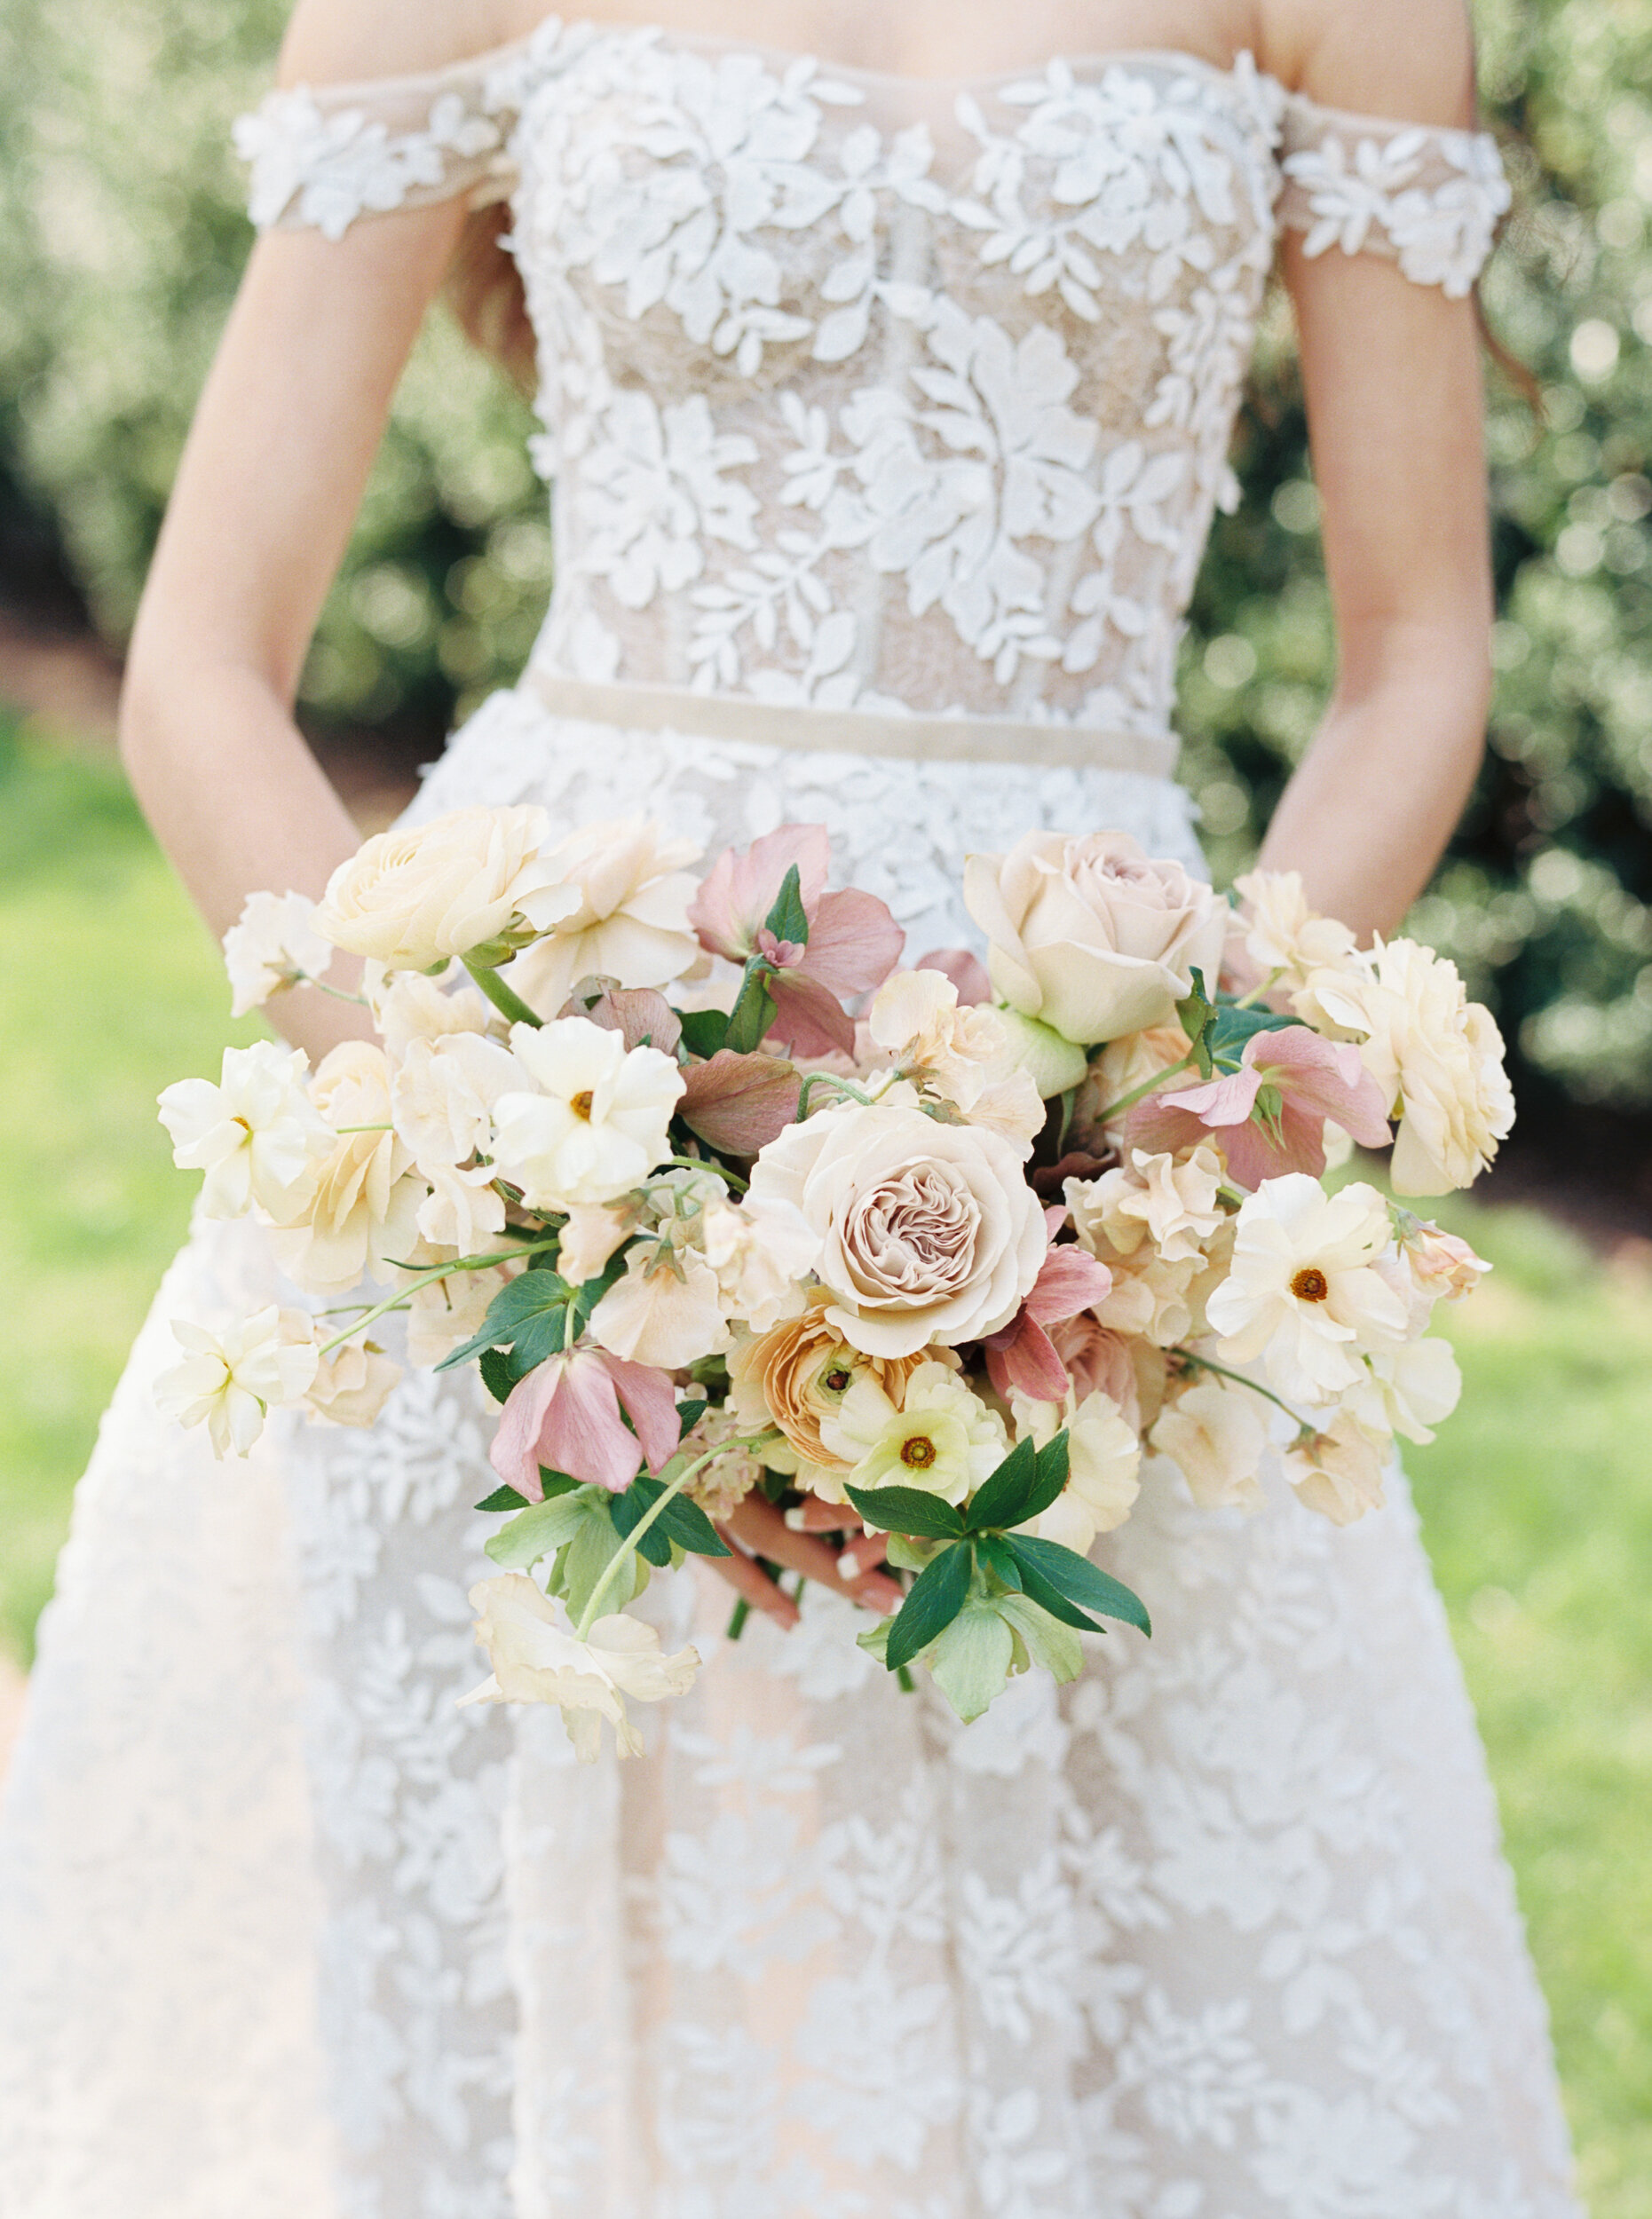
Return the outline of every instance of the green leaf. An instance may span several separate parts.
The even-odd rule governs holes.
[[[932,1676],[961,1720],[968,1724],[984,1713],[1007,1685],[1014,1660],[1015,1636],[993,1602],[971,1599],[937,1639],[926,1661]]]
[[[600,1503],[586,1498],[582,1491],[530,1506],[488,1539],[485,1545],[486,1555],[504,1569],[526,1571],[544,1558],[553,1554],[597,1518],[606,1529],[608,1523]]]
[[[704,1415],[709,1403],[704,1399],[695,1401],[686,1401],[678,1406],[680,1426],[679,1439],[684,1439]]]
[[[512,1486],[502,1485],[473,1507],[479,1512],[501,1512],[530,1507],[528,1499]]]
[[[591,1504],[560,1560],[561,1583],[572,1619],[577,1623],[613,1555],[616,1544],[615,1531],[610,1511],[613,1496]],[[641,1552],[633,1552],[618,1572],[605,1598],[605,1614],[620,1612],[646,1587],[651,1574]]]
[[[715,1009],[680,1012],[683,1040],[692,1055],[707,1061],[725,1046],[730,1022],[727,1013]]]
[[[1080,1630],[1102,1633],[1105,1629],[1071,1602],[1046,1576],[1038,1565],[1022,1555],[1026,1543],[1011,1539],[1007,1544],[1016,1559],[1022,1575],[1024,1595],[1064,1624]]]
[[[520,1376],[514,1365],[509,1352],[495,1348],[489,1348],[479,1352],[478,1370],[485,1386],[494,1402],[502,1404],[506,1402]]]
[[[668,1545],[672,1541],[691,1553],[725,1558],[731,1554],[703,1510],[683,1495],[673,1498],[640,1545],[652,1562],[662,1561],[651,1549],[651,1544],[661,1536]],[[614,1527],[622,1536],[629,1533],[664,1492],[664,1481],[641,1476],[622,1494],[613,1496],[611,1505]]]
[[[1208,1030],[1215,1014],[1215,1005],[1209,997],[1202,970],[1195,966],[1191,970],[1192,989],[1189,995],[1176,1006],[1176,1016],[1189,1039],[1199,1073],[1207,1080],[1212,1075],[1212,1059],[1207,1038]]]
[[[848,1487],[845,1490],[851,1504],[868,1525],[888,1532],[950,1540],[960,1538],[967,1530],[963,1514],[939,1496],[913,1489],[897,1487],[869,1490]]]
[[[968,1530],[974,1532],[1013,1527],[1023,1521],[1038,1481],[1038,1453],[1031,1439],[1021,1441],[976,1491],[968,1508]]]
[[[1150,1638],[1150,1619],[1144,1605],[1135,1593],[1080,1554],[1056,1543],[1031,1536],[1016,1536],[1008,1544],[1026,1574],[1029,1564],[1068,1600],[1093,1612],[1134,1625]]]
[[[937,1558],[918,1578],[892,1623],[884,1660],[891,1671],[911,1662],[960,1614],[969,1591],[972,1563],[968,1547],[957,1544]]]
[[[1036,1482],[1027,1507],[1019,1523],[1024,1524],[1038,1517],[1057,1499],[1067,1484],[1070,1469],[1069,1436],[1064,1427],[1038,1451]]]
[[[1079,1677],[1084,1667],[1084,1652],[1075,1632],[1024,1594],[1015,1593],[996,1597],[998,1612],[1024,1644],[1031,1659],[1043,1665],[1059,1683],[1065,1684]]]
[[[777,940],[805,947],[809,936],[808,918],[802,900],[799,866],[794,863],[787,870],[780,889],[764,921],[765,928]]]
[[[543,1499],[549,1500],[574,1490],[582,1483],[568,1474],[555,1471],[541,1465],[538,1468]]]
[[[748,1054],[758,1048],[778,1014],[778,1007],[767,985],[772,970],[764,959],[755,956],[748,961],[739,994],[729,1019],[724,1046],[736,1054]]]
[[[436,1365],[438,1371],[454,1367],[489,1348],[514,1343],[518,1373],[523,1374],[561,1349],[570,1290],[557,1272],[530,1269],[510,1282],[494,1296],[479,1331]]]
[[[974,1545],[978,1564],[992,1572],[1006,1587],[1017,1591],[1023,1587],[1020,1570],[1002,1536],[989,1533],[974,1536]]]
[[[1293,1015],[1278,1013],[1262,1007],[1243,1007],[1226,1001],[1216,1009],[1205,1042],[1216,1070],[1230,1073],[1240,1069],[1245,1046],[1258,1034],[1301,1025],[1304,1021]]]

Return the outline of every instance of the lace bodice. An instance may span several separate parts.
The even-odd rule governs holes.
[[[1509,194],[1488,138],[1333,114],[1287,92],[1244,56],[1228,71],[1180,53],[1133,53],[1063,61],[973,84],[945,86],[846,71],[739,43],[550,20],[526,43],[433,78],[275,93],[237,129],[260,225],[311,225],[336,238],[360,216],[456,195],[510,202],[510,235],[540,345],[539,470],[553,485],[558,580],[538,658],[574,677],[683,686],[782,704],[1035,717],[1147,735],[1169,729],[1175,642],[1216,504],[1260,303],[1282,225],[1302,230],[1306,252],[1385,253],[1411,278],[1461,296],[1477,274]]]

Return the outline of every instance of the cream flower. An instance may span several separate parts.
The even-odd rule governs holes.
[[[489,1154],[493,1145],[493,1108],[503,1094],[523,1088],[528,1075],[510,1051],[470,1031],[458,1031],[438,1037],[410,1038],[394,1070],[391,1090],[391,1113],[396,1129],[427,1176],[434,1166],[453,1167],[468,1164],[478,1153]]]
[[[822,1425],[822,1436],[834,1454],[850,1467],[848,1483],[866,1490],[899,1486],[935,1494],[956,1504],[980,1486],[1003,1459],[1009,1446],[1002,1421],[946,1363],[929,1361],[920,1365],[906,1381],[899,1408],[870,1373],[860,1373]]]
[[[1383,1090],[1384,1101],[1401,1120],[1391,1164],[1395,1189],[1408,1195],[1432,1195],[1469,1186],[1493,1158],[1514,1122],[1514,1102],[1504,1064],[1504,1045],[1495,1021],[1482,1006],[1469,1003],[1454,965],[1414,942],[1399,938],[1377,946],[1356,968],[1313,975],[1306,991],[1330,1023],[1357,1040],[1362,1060]]]
[[[881,988],[867,1014],[868,1036],[924,1092],[952,1103],[970,1122],[995,1132],[1027,1157],[1046,1120],[1045,1095],[1032,1072],[1023,1066],[1026,1031],[1047,1031],[1036,1026],[1013,1031],[1001,1014],[985,1007],[960,1006],[957,985],[938,971],[926,969],[896,974]],[[1068,1045],[1051,1035],[1063,1050]]]
[[[501,1268],[454,1273],[442,1279],[429,1281],[415,1289],[410,1296],[407,1348],[408,1359],[413,1365],[431,1369],[480,1329],[493,1299],[506,1283],[508,1274]],[[424,1261],[416,1249],[408,1262]],[[428,1261],[432,1264],[444,1260],[430,1256]]]
[[[808,1299],[806,1281],[814,1251],[814,1238],[801,1215],[789,1209],[719,1202],[705,1211],[700,1232],[706,1258],[717,1276],[726,1314],[760,1334],[788,1318],[801,1315]]]
[[[729,1358],[731,1403],[742,1432],[755,1433],[772,1425],[783,1439],[763,1453],[770,1468],[795,1474],[799,1486],[836,1504],[844,1501],[842,1482],[850,1465],[826,1446],[822,1432],[857,1379],[868,1373],[879,1382],[889,1401],[898,1405],[907,1380],[928,1358],[918,1354],[889,1359],[870,1356],[850,1346],[828,1320],[829,1297],[817,1291],[802,1315],[761,1334],[739,1339]]]
[[[1133,1255],[1146,1237],[1165,1263],[1176,1264],[1202,1259],[1204,1247],[1221,1226],[1225,1215],[1217,1200],[1225,1171],[1221,1158],[1213,1147],[1202,1144],[1174,1155],[1133,1150],[1129,1165],[1117,1168],[1091,1181],[1067,1181],[1063,1191],[1082,1241],[1099,1255],[1102,1243],[1120,1255]]]
[[[315,904],[294,891],[280,896],[267,891],[250,895],[237,922],[223,938],[225,967],[233,991],[232,1016],[241,1017],[305,978],[320,979],[325,976],[334,956],[334,946],[314,928]]]
[[[1017,1439],[1031,1438],[1041,1449],[1064,1426],[1068,1434],[1069,1477],[1061,1495],[1026,1530],[1087,1555],[1099,1534],[1115,1529],[1126,1521],[1140,1493],[1141,1441],[1116,1401],[1103,1392],[1093,1391],[1081,1399],[1071,1393],[1063,1406],[1012,1397]]]
[[[638,1242],[628,1254],[626,1271],[599,1300],[590,1317],[590,1334],[599,1346],[625,1360],[675,1370],[728,1348],[730,1336],[717,1275],[701,1252],[692,1247],[678,1249],[665,1242]]]
[[[560,1236],[557,1263],[558,1271],[570,1285],[580,1286],[600,1275],[614,1253],[636,1228],[634,1213],[628,1209],[576,1203],[570,1209]]]
[[[816,1241],[815,1273],[834,1299],[827,1320],[852,1345],[883,1357],[909,1354],[935,1341],[951,1345],[984,1338],[1008,1324],[1036,1279],[1048,1249],[1042,1211],[1010,1144],[982,1127],[942,1125],[915,1109],[877,1105],[830,1110],[787,1129],[763,1150],[752,1172],[751,1200],[757,1206],[788,1205],[799,1212]]]
[[[329,1130],[330,1147],[313,1165],[311,1183],[278,1218],[273,1244],[285,1267],[303,1284],[325,1292],[350,1288],[367,1273],[383,1281],[396,1260],[406,1258],[415,1237],[415,1220],[426,1189],[414,1172],[412,1152],[391,1127],[391,1071],[383,1050],[365,1042],[349,1041],[331,1050],[312,1080],[311,1097]]]
[[[1197,1504],[1203,1508],[1237,1508],[1251,1513],[1261,1508],[1264,1500],[1259,1475],[1268,1436],[1254,1398],[1243,1388],[1207,1378],[1182,1391],[1161,1412],[1149,1438],[1155,1452],[1169,1457],[1182,1473]]]
[[[268,1408],[296,1402],[310,1384],[317,1370],[317,1352],[304,1315],[271,1307],[217,1333],[186,1320],[173,1321],[173,1334],[186,1353],[183,1361],[156,1378],[154,1396],[160,1411],[188,1428],[205,1423],[215,1456],[221,1458],[232,1450],[245,1458],[259,1436]]]
[[[1340,1394],[1363,1378],[1363,1355],[1371,1349],[1402,1344],[1410,1328],[1405,1305],[1374,1267],[1391,1237],[1388,1212],[1381,1196],[1368,1185],[1356,1182],[1331,1196],[1308,1174],[1294,1173],[1265,1181],[1238,1212],[1231,1273],[1205,1305],[1209,1329],[1222,1336],[1218,1351],[1230,1363],[1262,1359],[1270,1385],[1286,1399],[1316,1405]]]
[[[1150,1081],[1185,1062],[1190,1045],[1180,1025],[1174,1023],[1137,1031],[1111,1043],[1089,1064],[1089,1075],[1081,1086],[1074,1105],[1074,1129],[1102,1136],[1123,1120],[1110,1121],[1105,1114],[1114,1104],[1133,1096]]]
[[[421,1239],[435,1250],[456,1258],[476,1254],[492,1245],[503,1230],[507,1218],[506,1203],[495,1186],[491,1166],[484,1165],[464,1170],[434,1164],[420,1174],[429,1182],[429,1191],[415,1211],[415,1226]]]
[[[649,1046],[627,1051],[622,1037],[579,1017],[556,1021],[538,1030],[520,1024],[512,1029],[511,1046],[539,1093],[507,1093],[495,1102],[496,1169],[521,1189],[530,1208],[556,1210],[613,1201],[638,1186],[668,1152],[669,1119],[684,1091],[684,1081],[673,1059]]]
[[[476,987],[468,984],[450,990],[435,979],[415,972],[388,971],[372,962],[364,967],[363,988],[375,1024],[392,1062],[399,1062],[414,1040],[435,1041],[459,1033],[486,1035],[495,1027],[502,1031],[504,1021]]]
[[[1244,904],[1245,947],[1261,975],[1290,989],[1305,985],[1312,972],[1338,969],[1356,950],[1355,934],[1339,921],[1317,915],[1308,908],[1300,873],[1257,871],[1235,879],[1235,889]]]
[[[1366,1377],[1347,1395],[1347,1407],[1369,1433],[1385,1435],[1397,1433],[1422,1445],[1434,1441],[1434,1428],[1449,1417],[1461,1398],[1461,1373],[1450,1344],[1436,1337],[1427,1337],[1396,1349],[1374,1351],[1369,1358]]]
[[[461,1705],[516,1702],[552,1703],[562,1709],[565,1728],[581,1763],[595,1763],[600,1752],[602,1718],[613,1725],[617,1751],[620,1757],[643,1754],[644,1744],[628,1714],[626,1701],[656,1702],[684,1694],[692,1686],[701,1660],[693,1646],[663,1656],[657,1629],[621,1612],[597,1618],[583,1641],[570,1628],[565,1609],[522,1574],[508,1574],[478,1583],[469,1593],[477,1615],[476,1635],[494,1667],[489,1679],[461,1699]]]
[[[695,841],[668,837],[654,820],[636,818],[597,824],[581,829],[550,849],[545,860],[572,899],[550,935],[516,959],[510,982],[534,1007],[553,1015],[562,1007],[574,984],[589,975],[613,979],[623,988],[658,988],[679,977],[700,959],[699,942],[688,925],[688,910],[698,883],[685,868],[700,856]]]
[[[1150,860],[1128,834],[1105,833],[1072,837],[1053,833],[1027,833],[1006,856],[971,856],[965,865],[965,904],[989,941],[988,967],[994,985],[1014,1010],[1047,1023],[1069,1040],[1086,1046],[1169,1023],[1198,967],[1212,988],[1217,979],[1229,918],[1228,904],[1173,862]]]
[[[330,1355],[320,1357],[313,1379],[304,1396],[304,1408],[320,1419],[341,1426],[364,1428],[374,1425],[401,1375],[401,1367],[372,1342],[350,1342]]]
[[[174,1164],[205,1173],[201,1206],[209,1218],[242,1216],[254,1204],[278,1218],[306,1190],[313,1178],[315,1159],[331,1145],[332,1135],[304,1086],[307,1061],[302,1051],[260,1041],[247,1048],[225,1050],[219,1084],[191,1078],[168,1086],[159,1097],[159,1117],[174,1142]]]
[[[1492,1267],[1458,1236],[1448,1234],[1434,1222],[1417,1220],[1407,1212],[1399,1212],[1399,1244],[1417,1284],[1430,1300],[1457,1301],[1472,1292]]]
[[[549,826],[547,813],[536,805],[463,808],[421,825],[398,827],[373,837],[333,874],[315,920],[317,928],[336,945],[398,970],[433,971],[470,954],[494,960],[574,912],[580,897],[541,853]]]
[[[1340,1413],[1326,1429],[1285,1449],[1284,1467],[1300,1501],[1340,1527],[1353,1523],[1371,1509],[1380,1507],[1384,1501],[1384,1468],[1387,1442],[1380,1437],[1374,1439],[1352,1417]]]

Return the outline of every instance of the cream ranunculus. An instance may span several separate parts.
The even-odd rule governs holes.
[[[822,1434],[833,1453],[850,1466],[850,1482],[865,1490],[902,1486],[960,1504],[988,1478],[1008,1453],[1009,1443],[1001,1420],[947,1364],[934,1360],[920,1365],[905,1381],[898,1408],[871,1372],[860,1374],[823,1423]]]
[[[237,922],[223,938],[225,967],[233,991],[232,1016],[241,1017],[304,979],[323,978],[332,961],[334,947],[314,927],[315,904],[295,891],[282,896],[257,891],[249,896]]]
[[[581,897],[541,853],[549,824],[546,812],[536,805],[464,808],[421,825],[399,827],[374,836],[333,873],[315,920],[316,928],[337,946],[399,970],[432,971],[469,954],[496,959],[574,912]]]
[[[1401,1193],[1421,1196],[1467,1187],[1488,1166],[1514,1123],[1514,1100],[1504,1064],[1504,1042],[1490,1011],[1468,1001],[1456,966],[1413,941],[1396,939],[1379,945],[1357,965],[1338,972],[1315,974],[1305,991],[1331,1023],[1357,1040],[1362,1060],[1383,1090],[1385,1102],[1401,1120],[1390,1166],[1394,1187]]]
[[[966,865],[964,896],[971,914],[988,937],[992,982],[1014,1010],[1047,1023],[1070,1041],[1087,1046],[1169,1023],[1198,967],[1213,991],[1229,918],[1227,903],[1175,863],[1149,859],[1135,841],[1122,833],[1070,836],[1036,832],[1024,836],[1006,856],[971,856]]]
[[[1390,1243],[1388,1207],[1371,1186],[1355,1182],[1331,1196],[1308,1174],[1293,1173],[1264,1181],[1238,1212],[1230,1275],[1210,1296],[1205,1313],[1210,1330],[1222,1336],[1218,1351],[1229,1364],[1262,1359],[1270,1386],[1289,1401],[1319,1406],[1356,1385],[1364,1376],[1363,1358],[1371,1350],[1402,1346],[1411,1331],[1407,1303],[1376,1267]]]
[[[573,1204],[610,1203],[640,1185],[669,1152],[668,1125],[685,1084],[674,1060],[651,1046],[627,1050],[621,1035],[577,1017],[534,1028],[521,1023],[512,1029],[511,1043],[517,1057],[541,1091],[505,1094],[494,1104],[498,1173],[520,1188],[531,1209],[566,1210]]]
[[[322,1292],[354,1286],[367,1272],[383,1281],[397,1260],[407,1257],[415,1237],[415,1220],[427,1190],[414,1171],[413,1153],[391,1127],[391,1070],[383,1051],[367,1042],[347,1041],[330,1052],[312,1080],[311,1097],[330,1132],[331,1148],[312,1165],[312,1181],[295,1204],[281,1214],[273,1243],[285,1268],[303,1285]]]
[[[263,1040],[247,1048],[224,1051],[219,1085],[202,1079],[182,1080],[167,1087],[158,1098],[160,1118],[174,1142],[174,1164],[205,1173],[201,1206],[209,1218],[237,1218],[256,1204],[277,1217],[309,1191],[317,1159],[331,1146],[332,1135],[305,1086],[306,1059],[303,1052]]]
[[[1259,1474],[1267,1439],[1256,1399],[1242,1387],[1207,1378],[1185,1389],[1165,1406],[1150,1433],[1151,1449],[1171,1459],[1180,1469],[1198,1505],[1208,1509],[1234,1507],[1250,1513],[1262,1507],[1263,1496]]]
[[[551,1015],[562,1008],[574,985],[589,975],[612,979],[626,989],[657,988],[678,978],[700,959],[700,947],[686,916],[699,883],[684,867],[699,858],[698,842],[668,836],[654,820],[638,818],[597,824],[581,829],[550,849],[545,860],[573,899],[552,932],[518,959],[510,974],[511,985],[534,1007]]]
[[[611,1721],[620,1757],[641,1755],[644,1746],[627,1712],[626,1701],[655,1702],[686,1693],[695,1679],[701,1659],[692,1646],[664,1656],[658,1630],[622,1612],[598,1617],[583,1640],[574,1636],[564,1608],[519,1572],[486,1579],[470,1591],[470,1601],[478,1615],[475,1631],[494,1668],[489,1679],[461,1699],[461,1703],[541,1702],[559,1706],[579,1762],[594,1763],[601,1751],[601,1719]]]
[[[205,1423],[215,1456],[221,1458],[232,1450],[245,1458],[260,1434],[268,1407],[294,1403],[309,1386],[317,1370],[317,1352],[307,1317],[271,1307],[217,1333],[186,1320],[173,1321],[173,1334],[186,1352],[185,1360],[156,1378],[154,1397],[162,1412],[186,1427]]]
[[[757,1206],[788,1205],[799,1212],[818,1244],[813,1270],[834,1299],[826,1317],[852,1346],[884,1358],[909,1354],[935,1341],[948,1346],[980,1339],[1008,1324],[1038,1277],[1048,1248],[1042,1210],[1012,1145],[987,1128],[940,1124],[915,1108],[853,1105],[826,1111],[785,1131],[763,1150],[752,1172],[751,1198]]]

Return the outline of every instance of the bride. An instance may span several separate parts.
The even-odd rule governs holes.
[[[1180,1474],[1160,1461],[1108,1560],[1154,1607],[1152,1644],[1111,1642],[1070,1689],[1034,1675],[968,1729],[836,1637],[879,1580],[845,1587],[819,1543],[752,1526],[744,1541],[809,1577],[730,1644],[727,1590],[691,1569],[650,1592],[707,1666],[636,1763],[576,1768],[554,1719],[454,1706],[478,1672],[463,1595],[485,1475],[481,1418],[459,1376],[411,1372],[370,1431],[273,1432],[249,1465],[216,1466],[151,1406],[173,1318],[249,1309],[272,1269],[249,1228],[201,1225],[141,1338],[78,1501],[0,1843],[0,2210],[22,2219],[1558,2219],[1575,2211],[1548,2045],[1472,1721],[1404,1491],[1346,1536],[1300,1511],[1276,1473],[1261,1514],[1195,1517]],[[1473,287],[1507,193],[1473,116],[1472,59],[1461,0],[1034,0],[1015,11],[934,0],[651,0],[564,25],[527,0],[303,0],[273,95],[240,129],[262,233],[187,450],[131,651],[125,755],[150,816],[215,930],[259,887],[319,892],[356,835],[291,723],[293,691],[405,356],[447,273],[504,350],[532,324],[559,560],[554,600],[527,673],[457,733],[412,812],[534,798],[565,824],[652,811],[714,848],[796,819],[829,825],[838,873],[887,899],[918,951],[968,939],[953,899],[962,858],[1033,827],[1116,828],[1197,864],[1192,807],[1174,781],[1173,663],[1275,258],[1295,301],[1341,654],[1336,696],[1269,831],[1266,859],[1363,932],[1392,928],[1430,873],[1475,770],[1487,694],[1487,557]],[[305,990],[282,1023],[316,1058],[353,1020]]]

